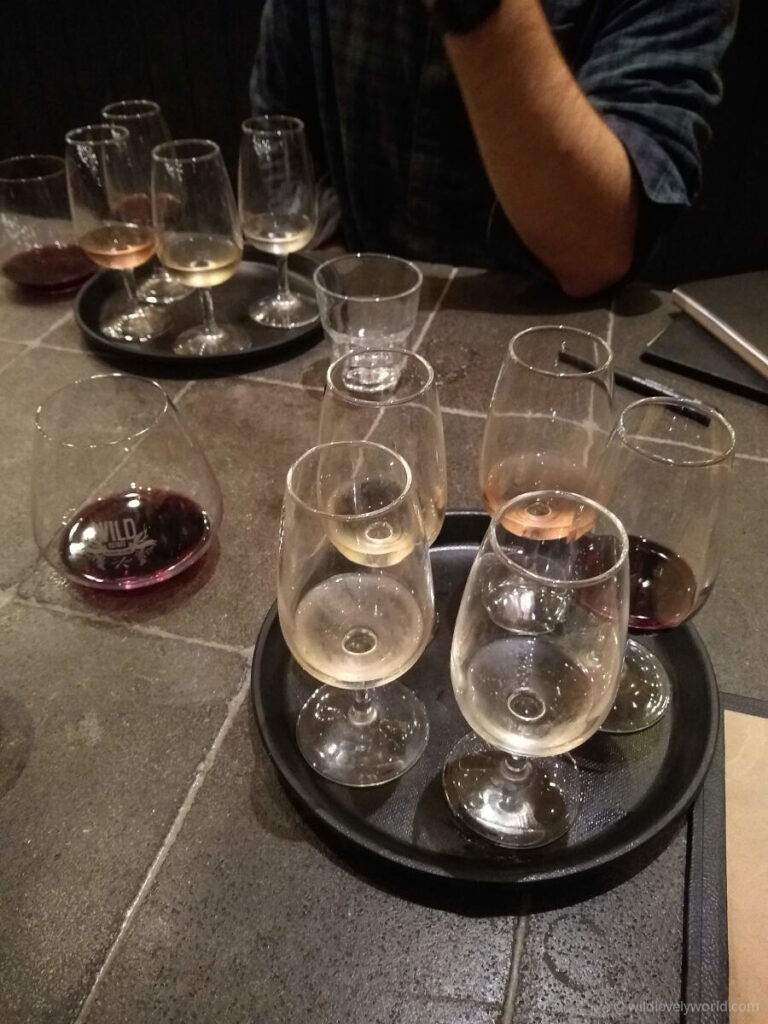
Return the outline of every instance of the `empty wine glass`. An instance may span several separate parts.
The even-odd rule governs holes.
[[[155,235],[148,206],[134,201],[138,191],[136,166],[128,148],[128,130],[119,126],[100,124],[75,129],[67,133],[65,158],[71,215],[78,244],[90,259],[100,267],[119,270],[128,296],[128,308],[114,312],[108,307],[103,314],[100,330],[106,337],[140,342],[163,334],[171,324],[165,311],[139,303],[133,270],[151,259],[155,251]]]
[[[429,639],[433,625],[434,603],[431,569],[425,535],[413,491],[411,471],[401,456],[376,443],[358,441],[321,444],[307,451],[288,472],[281,524],[278,566],[278,604],[280,625],[286,642],[297,662],[323,685],[307,700],[298,717],[296,736],[302,755],[320,775],[348,786],[370,786],[388,782],[406,772],[422,754],[429,736],[425,707],[413,693],[397,681],[419,658]]]
[[[47,294],[72,292],[95,272],[94,264],[75,243],[67,192],[65,162],[61,156],[30,154],[0,161],[0,266],[4,275],[21,288],[34,293]]]
[[[712,592],[720,562],[722,528],[735,448],[735,431],[721,413],[706,404],[692,399],[644,398],[629,405],[620,416],[607,445],[600,470],[612,510],[622,519],[629,535],[630,598],[629,603],[629,630],[647,633],[673,628],[693,617]],[[656,723],[669,705],[671,694],[669,678],[663,666],[643,644],[629,639],[615,704],[602,729],[621,734],[638,731]]]
[[[578,813],[580,794],[578,771],[571,757],[563,755],[585,741],[599,728],[614,701],[627,631],[628,587],[628,541],[622,523],[611,513],[590,499],[563,491],[545,490],[521,495],[502,505],[494,516],[471,569],[459,609],[451,650],[451,676],[458,707],[474,733],[462,738],[449,755],[443,771],[444,790],[452,811],[465,826],[494,842],[509,847],[534,847],[553,841],[565,832]],[[552,593],[559,595],[560,614],[542,632],[540,608],[550,606]],[[574,526],[553,538],[548,524],[558,515]]]
[[[245,239],[258,250],[277,256],[277,291],[254,304],[248,312],[254,320],[266,326],[288,329],[309,325],[317,319],[319,311],[313,295],[290,290],[287,256],[304,248],[313,237],[317,223],[317,201],[313,167],[306,140],[303,122],[298,118],[279,115],[263,115],[249,118],[242,123],[239,168],[239,207]]]
[[[210,289],[228,280],[235,274],[242,260],[243,243],[233,191],[218,144],[209,140],[187,139],[161,144],[153,149],[152,188],[153,219],[158,233],[158,253],[160,260],[173,278],[199,290],[203,319],[200,325],[183,332],[176,339],[173,347],[176,354],[189,356],[229,354],[249,350],[251,343],[245,332],[235,325],[216,323]]]
[[[139,191],[131,201],[146,206],[147,216],[151,222],[151,179],[152,151],[155,146],[172,140],[160,107],[156,102],[144,99],[113,102],[101,108],[101,116],[105,122],[125,127],[129,131],[128,145],[136,170],[136,183]],[[181,282],[173,279],[165,268],[156,264],[151,274],[138,286],[137,293],[140,299],[149,303],[165,304],[178,301],[191,293],[192,289]]]
[[[372,350],[347,354],[331,364],[327,372],[326,387],[321,406],[319,437],[320,442],[363,439],[380,443],[398,452],[411,467],[414,488],[428,543],[432,544],[439,533],[444,519],[447,500],[447,475],[445,443],[441,413],[433,369],[421,356],[413,352]],[[358,372],[367,373],[373,368],[385,368],[394,382],[386,392],[360,392],[354,383]]]
[[[221,493],[210,466],[164,390],[154,381],[115,374],[81,379],[56,391],[37,408],[32,483],[34,535],[39,549],[52,566],[77,584],[101,590],[132,590],[158,583],[186,570],[206,553],[220,525],[222,510]]]
[[[614,423],[612,357],[606,342],[591,332],[559,325],[528,328],[512,338],[499,373],[487,416],[480,462],[480,484],[484,507],[492,515],[508,499],[530,490],[556,488],[601,498],[594,470]],[[553,537],[572,528],[569,522],[554,518],[550,524]],[[584,514],[591,514],[585,505]]]

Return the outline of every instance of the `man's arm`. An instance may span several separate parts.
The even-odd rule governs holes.
[[[468,35],[445,35],[445,43],[487,172],[502,209],[527,247],[553,272],[564,291],[573,296],[589,295],[621,279],[632,265],[637,224],[638,192],[629,157],[622,143],[594,109],[569,70],[553,38],[538,0],[503,0],[497,10]]]

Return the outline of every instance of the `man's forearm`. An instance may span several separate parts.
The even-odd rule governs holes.
[[[638,200],[630,162],[622,144],[592,107],[563,60],[537,0],[503,0],[499,8],[484,23],[465,36],[446,35],[445,43],[487,172],[504,213],[529,249],[555,274],[564,290],[573,295],[589,295],[617,281],[632,265]]]

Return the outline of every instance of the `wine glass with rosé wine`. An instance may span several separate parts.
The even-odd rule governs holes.
[[[34,535],[40,551],[55,569],[77,584],[100,590],[129,591],[160,583],[188,569],[206,553],[218,530],[222,516],[222,496],[211,467],[163,388],[152,380],[113,374],[92,376],[69,384],[50,395],[37,409],[33,464],[32,501]]]
[[[149,261],[155,252],[155,236],[148,204],[135,202],[139,189],[136,165],[128,145],[129,134],[126,128],[107,124],[97,124],[71,130],[66,135],[65,159],[71,215],[77,242],[89,258],[99,267],[120,271],[127,298],[117,310],[112,303],[105,303],[100,326],[103,335],[114,340],[141,342],[160,336],[170,328],[170,318],[164,310],[141,303],[137,295],[134,269]]]
[[[735,448],[735,432],[725,417],[712,407],[693,399],[645,398],[626,406],[611,434],[598,471],[612,510],[622,519],[629,535],[630,596],[629,627],[634,634],[647,634],[672,629],[694,616],[706,601],[714,585],[721,557],[721,537]],[[637,639],[629,637],[615,705],[602,727],[606,732],[629,733],[648,728],[661,718],[673,697],[669,677],[659,660]]]

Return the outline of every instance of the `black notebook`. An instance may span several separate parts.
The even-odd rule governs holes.
[[[735,354],[706,328],[686,313],[680,312],[675,315],[671,323],[647,347],[642,356],[644,360],[754,399],[768,403],[768,380]],[[712,316],[734,334],[768,357],[768,270],[688,283],[674,290],[673,295],[680,304],[692,303]]]

